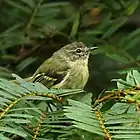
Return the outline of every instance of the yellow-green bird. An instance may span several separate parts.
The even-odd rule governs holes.
[[[42,64],[40,66],[33,75],[33,76],[27,79],[31,81],[32,82],[39,82],[49,88],[69,89],[83,89],[85,86],[88,80],[89,75],[88,64],[88,60],[91,49],[92,50],[98,47],[87,48],[82,42],[73,42],[67,45],[66,45],[59,50],[57,51],[48,59]]]

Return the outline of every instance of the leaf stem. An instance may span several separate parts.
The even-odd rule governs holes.
[[[29,28],[30,28],[36,14],[37,13],[40,6],[43,1],[44,0],[40,0],[37,4],[35,8],[34,8],[32,13],[26,25],[25,30],[25,34]]]

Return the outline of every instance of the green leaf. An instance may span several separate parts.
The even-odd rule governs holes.
[[[43,4],[39,7],[41,8],[45,8],[43,9],[50,8],[54,8],[62,6],[68,6],[69,4],[69,2],[55,2],[51,3]]]
[[[122,84],[122,82],[117,81],[117,88],[121,90],[125,88],[125,86],[126,85]]]
[[[8,114],[4,116],[8,116],[13,117],[26,118],[32,118],[34,116],[27,114],[18,114],[14,113],[16,114]]]
[[[118,88],[121,89],[124,87],[125,88],[132,87],[134,86],[130,83],[132,82],[128,82],[121,79],[114,79],[111,81],[117,81]],[[124,85],[124,86],[123,87],[123,85]]]
[[[6,79],[11,78],[11,71],[6,68],[2,67],[0,67],[0,78],[8,78]]]
[[[71,38],[74,38],[78,31],[80,22],[80,12],[77,12],[75,15],[75,16],[72,28],[70,35]]]
[[[6,137],[2,134],[0,134],[0,139],[3,140],[10,140],[10,139]]]
[[[132,71],[128,71],[126,78],[126,82],[131,85],[133,86],[137,85],[136,84],[134,80],[134,77]]]
[[[1,121],[4,121],[5,123],[9,123],[13,122],[19,124],[27,124],[31,122],[29,120],[21,119],[11,119],[13,118],[7,119],[6,118]]]
[[[110,21],[112,14],[111,13],[108,13],[108,15],[106,15],[103,17],[103,21],[99,23],[99,25],[97,26],[97,28],[93,30],[93,31],[95,30],[96,32],[99,31],[103,33],[103,30],[105,30],[110,25],[110,22],[109,21]],[[91,32],[92,30],[90,30]],[[96,31],[96,30],[98,30]]]
[[[23,132],[18,130],[15,128],[14,129],[9,127],[0,127],[0,132],[7,132],[13,134],[15,134],[24,138],[28,135],[27,134]]]
[[[134,47],[139,43],[140,29],[136,29],[138,30],[135,30],[127,36],[122,38],[118,43],[118,47],[119,46],[125,50],[126,50],[130,49]]]
[[[22,71],[26,68],[37,60],[36,56],[35,58],[31,57],[30,57],[26,59],[22,61],[20,61],[22,62],[18,64],[16,69],[17,69],[18,72]]]
[[[19,9],[26,13],[31,13],[31,10],[25,6],[22,5],[17,3],[18,2],[15,2],[11,0],[7,0],[6,3],[14,7],[14,8],[18,8]]]
[[[136,85],[140,84],[140,73],[136,70],[134,70],[132,71],[133,75]]]
[[[118,135],[112,136],[113,138],[122,139],[122,138],[125,139],[129,140],[130,139],[135,140],[133,139],[138,140],[139,138],[139,134],[137,135],[132,135],[129,134],[125,135]]]
[[[104,136],[106,135],[100,130],[97,129],[99,128],[94,127],[94,128],[93,130],[93,126],[87,125],[89,124],[85,124],[78,122],[76,122],[74,126],[81,129],[85,130],[89,132],[98,134]]]
[[[139,6],[139,0],[134,0],[132,3],[130,0],[130,2],[126,9],[126,14],[129,16],[133,14],[138,6]]]
[[[126,17],[123,17],[119,18],[113,21],[112,22],[105,33],[102,37],[102,39],[104,39],[110,37],[112,34],[113,36],[113,33],[117,30],[126,22],[128,18]]]
[[[34,0],[21,0],[22,2],[26,4],[32,8],[33,8],[37,5],[36,4]]]
[[[101,127],[99,122],[94,112],[90,106],[86,104],[76,101],[69,99],[69,104],[72,106],[65,106],[64,109],[65,113],[66,111],[65,115],[69,118],[74,120],[73,122],[75,127],[85,130],[89,131],[90,132],[102,135],[104,135],[104,134]]]
[[[106,56],[114,60],[118,61],[122,63],[124,63],[124,64],[129,62],[129,60],[125,57],[116,53],[117,54],[113,53],[106,53]]]

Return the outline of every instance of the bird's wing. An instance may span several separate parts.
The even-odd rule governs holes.
[[[47,87],[50,88],[61,82],[67,74],[70,68],[70,66],[65,61],[60,59],[58,62],[58,60],[53,58],[54,59],[49,58],[51,59],[46,60],[37,70],[33,76],[33,80],[31,81],[35,82],[39,82],[43,84]]]

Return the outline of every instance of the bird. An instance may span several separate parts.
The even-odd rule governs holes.
[[[52,56],[42,63],[32,76],[29,78],[31,82],[37,82],[41,83],[47,87],[47,88],[66,89],[83,89],[85,86],[88,80],[89,76],[88,62],[90,53],[92,49],[93,50],[97,48],[98,47],[93,47],[89,48],[82,42],[75,41],[71,43],[64,46],[53,54]]]

